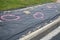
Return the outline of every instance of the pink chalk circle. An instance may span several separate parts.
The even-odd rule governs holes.
[[[20,19],[20,16],[18,16],[11,14],[5,14],[7,15],[2,15],[1,18],[3,20],[9,21],[16,20]],[[12,19],[7,18],[9,19],[6,18],[6,17],[16,17]]]
[[[37,13],[33,14],[33,17],[37,19],[43,19],[44,18],[44,14],[40,12],[35,12]]]

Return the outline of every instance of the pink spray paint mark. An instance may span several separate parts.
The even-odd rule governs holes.
[[[7,15],[2,15],[1,18],[3,20],[9,21],[16,20],[20,19],[20,16],[18,16],[11,14],[5,14]],[[4,18],[8,16],[13,17],[17,17],[14,19],[5,19],[7,18]]]
[[[40,12],[35,12],[37,13],[33,14],[33,17],[36,19],[43,19],[44,18],[44,14]],[[40,16],[39,17],[39,15],[40,15]]]

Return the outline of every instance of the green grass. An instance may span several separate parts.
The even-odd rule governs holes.
[[[35,4],[39,4],[48,2],[52,2],[56,0],[0,0],[0,10],[4,10],[8,9],[15,8],[23,7]]]

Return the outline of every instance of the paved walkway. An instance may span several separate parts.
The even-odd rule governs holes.
[[[60,26],[54,30],[50,33],[46,35],[46,36],[41,39],[42,40],[50,40],[51,39],[58,34],[60,34],[60,29],[59,31],[60,27]],[[59,36],[58,35],[58,37],[59,37]],[[58,38],[58,40],[59,40],[59,39]]]
[[[55,1],[58,3],[60,3],[60,0]]]

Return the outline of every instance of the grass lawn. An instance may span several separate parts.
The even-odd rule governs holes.
[[[35,4],[39,4],[48,2],[52,2],[56,0],[0,0],[0,10],[4,10],[8,9],[15,8],[23,7]]]

